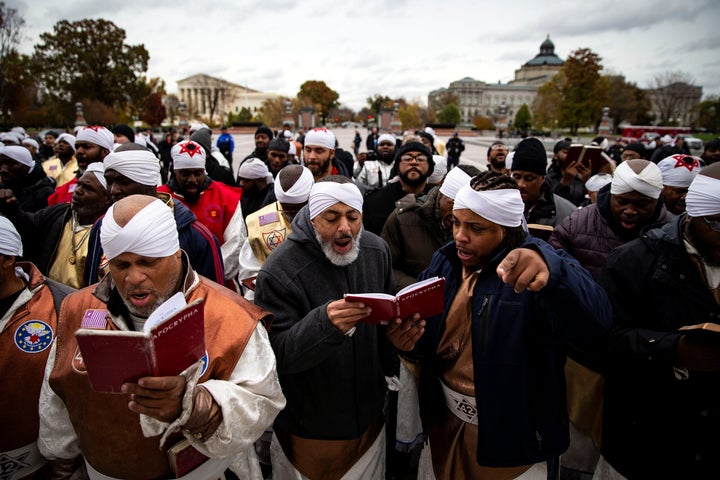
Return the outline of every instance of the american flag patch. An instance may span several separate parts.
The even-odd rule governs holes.
[[[105,329],[107,325],[107,321],[106,318],[108,314],[108,311],[104,309],[87,309],[82,320],[81,324],[81,328],[98,329]]]

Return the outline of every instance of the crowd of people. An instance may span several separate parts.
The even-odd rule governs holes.
[[[253,152],[239,152],[226,126],[215,139],[207,124],[193,124],[185,133],[169,132],[161,140],[125,125],[83,127],[33,138],[20,126],[0,135],[0,372],[1,478],[16,479],[423,479],[613,480],[655,478],[713,478],[720,465],[720,297],[720,138],[707,142],[702,156],[693,156],[677,138],[654,145],[592,140],[603,153],[600,163],[573,157],[571,139],[560,139],[549,153],[540,139],[525,138],[512,148],[500,140],[488,145],[486,167],[461,157],[466,145],[456,131],[445,143],[428,127],[399,136],[373,128],[364,141],[358,131],[347,152],[326,127],[303,131],[256,129]],[[124,382],[120,394],[94,391],[76,334],[80,328],[136,332],[178,297],[187,304],[203,300],[205,353],[200,361],[173,375],[150,374]],[[422,319],[419,313],[377,324],[369,321],[371,306],[344,298],[353,293],[393,294],[433,276],[445,279],[441,314]],[[127,359],[111,356],[106,360],[121,371]]]

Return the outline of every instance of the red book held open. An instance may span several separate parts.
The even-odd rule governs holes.
[[[398,292],[395,296],[383,293],[350,293],[343,295],[346,300],[354,302],[362,302],[373,309],[368,317],[360,321],[372,324],[387,324],[398,317],[404,319],[418,312],[423,319],[442,313],[444,305],[444,293],[445,279],[440,277],[433,277],[408,286]]]
[[[179,374],[205,355],[204,316],[204,300],[200,299],[189,304],[171,310],[166,318],[144,332],[121,330],[110,330],[90,328],[80,328],[75,333],[91,386],[96,392],[119,393],[123,383],[135,383],[139,379],[146,376],[173,376]]]

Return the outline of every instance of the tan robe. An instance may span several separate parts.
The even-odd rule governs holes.
[[[439,423],[427,425],[432,457],[433,469],[437,480],[509,480],[517,477],[529,469],[532,465],[502,468],[479,466],[476,459],[478,426],[462,421],[449,410],[445,408]],[[474,272],[465,278],[460,286],[446,317],[445,330],[436,351],[442,377],[441,381],[449,388],[461,394],[474,397],[476,395],[475,388],[472,352],[471,311],[473,290],[477,280],[478,272]]]

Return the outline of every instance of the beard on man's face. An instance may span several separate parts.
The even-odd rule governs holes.
[[[421,172],[417,167],[411,167],[404,172],[399,174],[400,179],[406,184],[412,187],[420,186],[427,181],[428,175]],[[408,175],[414,171],[419,174],[412,177]]]
[[[328,240],[324,240],[316,230],[315,234],[316,238],[326,258],[332,263],[337,266],[346,266],[351,264],[358,258],[360,249],[360,241],[363,229],[361,228],[356,236],[353,236],[349,234],[342,234]],[[337,253],[333,249],[333,242],[337,240],[338,241],[344,240],[349,238],[352,242],[351,250],[344,254]]]

